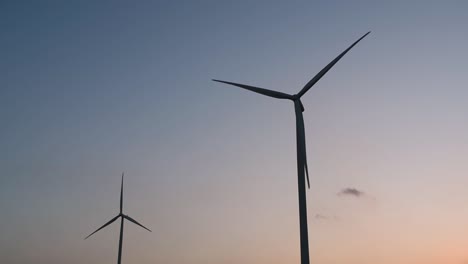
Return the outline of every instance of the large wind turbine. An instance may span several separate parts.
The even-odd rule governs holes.
[[[298,94],[292,95],[280,92],[252,86],[219,80],[212,80],[214,81],[236,86],[247,90],[278,99],[288,99],[294,102],[296,121],[296,132],[297,154],[298,189],[299,207],[300,231],[301,259],[301,264],[309,264],[309,252],[308,237],[307,216],[306,197],[305,178],[307,178],[308,187],[310,187],[307,163],[306,150],[305,132],[303,116],[304,107],[301,101],[301,97],[316,83],[349,51],[359,42],[371,32],[368,32],[360,38],[340,54],[307,83]]]
[[[121,218],[120,235],[119,241],[118,262],[116,263],[120,264],[121,262],[122,249],[123,235],[124,219],[125,219],[151,232],[151,230],[142,225],[132,218],[127,215],[123,214],[123,183],[124,173],[122,173],[121,189],[120,200],[120,213],[105,224],[89,235],[84,239],[86,239],[100,230],[109,225],[119,218]]]

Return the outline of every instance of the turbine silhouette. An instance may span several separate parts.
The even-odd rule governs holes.
[[[239,87],[247,90],[278,99],[288,99],[294,102],[296,121],[296,133],[297,155],[298,187],[299,208],[300,230],[301,260],[301,264],[309,264],[309,252],[308,237],[307,216],[305,183],[305,179],[307,179],[307,184],[310,190],[309,174],[308,171],[306,151],[305,130],[303,116],[304,107],[300,99],[304,94],[328,72],[341,58],[359,42],[371,32],[369,31],[340,54],[307,83],[298,94],[292,95],[280,92],[252,86],[213,79],[213,81],[219,82]]]
[[[112,223],[119,218],[121,218],[120,235],[119,241],[118,262],[116,263],[120,264],[121,262],[122,249],[123,235],[124,219],[125,219],[151,232],[151,230],[142,225],[132,218],[127,215],[123,214],[123,183],[124,173],[122,173],[121,189],[120,200],[120,213],[105,224],[89,235],[84,239],[88,238],[100,230],[104,228]]]

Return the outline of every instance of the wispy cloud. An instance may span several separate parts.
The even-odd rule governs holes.
[[[335,222],[340,220],[340,218],[338,216],[334,215],[330,215],[330,216],[322,214],[317,213],[316,215],[315,213],[314,219],[317,221],[331,221]]]
[[[320,220],[328,220],[328,217],[324,215],[320,214],[316,214],[315,217],[315,219]]]
[[[349,188],[349,187],[341,190],[337,195],[340,196],[352,196],[358,198],[362,197],[366,194],[364,192],[359,190],[355,188]]]

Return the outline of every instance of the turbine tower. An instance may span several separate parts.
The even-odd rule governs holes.
[[[120,211],[118,215],[113,218],[105,224],[89,235],[84,239],[88,238],[100,230],[104,228],[112,223],[119,218],[121,219],[120,232],[119,244],[118,259],[117,264],[121,264],[122,246],[123,239],[123,235],[124,219],[125,219],[151,232],[151,230],[142,225],[132,218],[127,215],[123,214],[123,183],[124,173],[122,173],[121,187],[120,200]]]
[[[303,117],[304,107],[301,101],[301,97],[315,84],[351,49],[359,42],[371,32],[369,31],[340,54],[309,81],[302,89],[299,93],[292,95],[280,92],[257,87],[214,79],[213,81],[219,82],[235,86],[257,93],[279,99],[287,99],[294,102],[296,121],[296,133],[297,155],[298,188],[299,208],[300,232],[301,264],[309,264],[309,253],[308,236],[307,217],[306,196],[305,179],[307,179],[307,183],[310,190],[306,151],[305,130]]]

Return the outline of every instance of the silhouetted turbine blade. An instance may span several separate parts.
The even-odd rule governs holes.
[[[293,96],[284,93],[266,89],[247,85],[224,81],[213,79],[213,81],[227,84],[235,86],[251,91],[264,95],[280,99],[293,99]]]
[[[86,237],[85,239],[89,238],[89,237],[105,227],[109,225],[121,216],[120,214],[118,215],[109,221],[101,227]]]
[[[310,184],[309,175],[308,168],[307,157],[305,147],[304,145],[304,154],[305,162],[304,160],[305,170],[306,176],[308,187],[309,190],[310,188]]]
[[[306,179],[307,179],[308,189],[310,189],[310,182],[309,177],[308,164],[307,157],[306,144],[305,129],[304,122],[302,125],[303,129],[302,132],[303,140],[302,138],[303,145],[303,149],[304,163]]]
[[[147,230],[151,232],[152,232],[152,231],[141,224],[137,222],[137,221],[126,215],[123,216],[123,217],[128,220],[134,223]]]
[[[369,31],[364,35],[356,41],[348,48],[339,55],[324,68],[306,84],[303,88],[298,94],[299,98],[300,97],[306,93],[310,88],[324,76],[337,62],[350,50],[359,42],[371,32]]]
[[[305,175],[307,182],[308,187],[310,190],[310,183],[308,170],[307,159],[306,151],[305,130],[304,122],[303,118],[302,113],[299,113],[299,117],[297,121],[297,128],[296,128],[298,132],[297,135],[299,138],[299,144],[298,146],[301,157],[298,157],[301,163],[301,165],[305,171]],[[299,112],[299,109],[295,110]]]
[[[123,184],[124,172],[122,172],[121,187],[120,203],[120,212],[122,215],[123,205]]]

